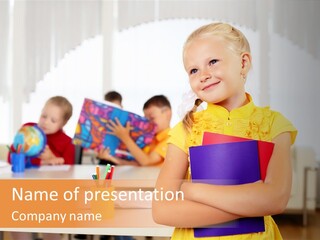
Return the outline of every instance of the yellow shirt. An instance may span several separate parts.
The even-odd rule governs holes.
[[[295,128],[281,113],[273,111],[268,107],[259,107],[255,106],[250,95],[248,93],[247,96],[249,103],[237,109],[235,109],[230,112],[220,106],[212,104],[208,104],[207,109],[203,111],[194,114],[194,121],[191,133],[187,135],[183,127],[182,122],[179,123],[170,131],[168,143],[172,143],[181,149],[187,154],[190,146],[194,146],[201,145],[204,131],[254,139],[259,140],[270,141],[278,135],[284,132],[291,132],[291,142],[294,143],[296,137],[297,131]],[[235,239],[255,239],[260,240],[264,239],[269,240],[275,240],[282,239],[281,235],[276,225],[271,216],[265,216],[265,232],[218,237],[202,238],[196,238],[201,240],[214,239],[228,240]],[[172,239],[194,239],[193,229],[175,229]],[[187,176],[190,177],[190,167]]]
[[[167,141],[169,137],[168,133],[169,135],[170,128],[168,128],[156,134],[152,142],[143,149],[144,152],[149,154],[149,153],[154,151],[155,152],[161,156],[163,160],[164,160],[167,150]],[[163,162],[162,160],[161,165]]]

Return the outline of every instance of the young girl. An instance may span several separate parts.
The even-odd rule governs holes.
[[[184,46],[183,55],[184,66],[189,78],[189,82],[192,89],[198,97],[193,108],[185,117],[182,122],[178,123],[170,132],[169,145],[165,161],[157,181],[156,189],[166,191],[184,191],[184,199],[173,201],[153,201],[153,217],[156,222],[177,227],[173,234],[172,239],[194,239],[193,228],[226,222],[244,217],[265,216],[265,232],[220,237],[223,239],[282,239],[280,232],[270,215],[281,213],[285,208],[290,195],[291,183],[290,145],[294,143],[297,131],[294,127],[283,115],[268,108],[255,106],[251,97],[245,90],[246,78],[251,66],[251,59],[250,48],[247,40],[241,32],[228,24],[222,23],[214,23],[202,27],[193,32],[188,38]],[[185,178],[190,179],[190,174],[188,148],[192,146],[201,145],[203,132],[212,132],[266,141],[272,141],[275,145],[268,167],[265,181],[246,184],[225,186],[186,182],[182,182]],[[203,101],[207,102],[207,109],[196,113],[197,108]],[[213,237],[204,239],[221,239]]]

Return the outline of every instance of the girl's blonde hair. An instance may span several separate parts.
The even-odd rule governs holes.
[[[247,39],[241,31],[230,25],[226,23],[212,23],[203,26],[197,29],[189,35],[184,45],[183,50],[183,56],[186,49],[192,41],[196,39],[214,36],[220,37],[227,42],[229,48],[237,54],[241,55],[242,53],[246,52],[250,53],[250,47],[249,43]],[[202,102],[203,100],[197,99],[193,108],[187,113],[183,119],[183,124],[185,129],[190,133],[193,123],[194,119],[193,117],[193,113],[196,112],[197,108]]]
[[[64,123],[68,123],[66,122],[71,118],[73,110],[72,104],[66,98],[62,96],[54,96],[47,100],[46,104],[50,103],[59,107],[63,110],[63,117]]]

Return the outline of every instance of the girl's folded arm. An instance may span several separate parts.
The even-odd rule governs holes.
[[[169,144],[167,156],[163,165],[156,184],[156,192],[160,192],[153,200],[152,210],[154,219],[157,223],[171,226],[188,228],[220,223],[232,220],[239,218],[239,216],[235,214],[231,214],[225,211],[200,203],[184,199],[183,195],[180,191],[180,187],[185,177],[188,170],[188,164],[187,155],[177,147],[171,144]],[[179,199],[168,199],[160,196],[164,196],[170,192],[167,196],[179,195]]]

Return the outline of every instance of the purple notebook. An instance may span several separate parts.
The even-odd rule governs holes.
[[[189,147],[192,180],[195,182],[200,182],[221,185],[235,185],[249,183],[257,181],[261,179],[260,172],[258,146],[258,142],[254,140],[253,141],[235,142]],[[214,225],[203,228],[194,228],[194,236],[197,237],[223,236],[259,232],[265,231],[264,222],[264,217],[250,217],[234,220],[226,223]]]

